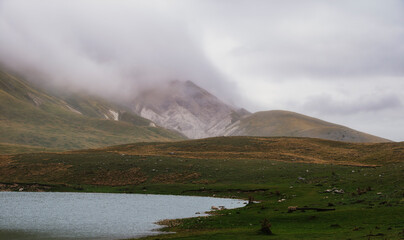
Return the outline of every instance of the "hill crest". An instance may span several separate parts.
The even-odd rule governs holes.
[[[279,110],[273,110],[271,111],[264,111],[255,113],[229,126],[225,134],[227,136],[257,136],[278,137],[282,136],[297,137],[308,137],[349,142],[389,142],[389,140],[361,132],[349,128],[344,126],[324,121],[320,119],[289,111]]]

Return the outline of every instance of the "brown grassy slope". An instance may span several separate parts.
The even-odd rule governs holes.
[[[325,121],[300,114],[287,111],[275,110],[273,111],[257,112],[243,119],[236,125],[237,129],[229,132],[229,135],[234,136],[271,136],[306,137],[319,138],[338,141],[353,142],[389,142],[389,140],[361,132],[339,125],[331,123]]]
[[[275,138],[253,137],[218,137],[213,138],[167,143],[168,142],[156,143],[137,143],[100,149],[99,151],[117,152],[124,154],[150,156],[172,156],[188,158],[208,159],[266,159],[282,161],[328,164],[357,165],[382,165],[387,163],[404,161],[404,142],[398,143],[349,143],[318,139],[308,138]]]
[[[380,166],[387,168],[393,167],[404,162],[404,143],[356,144],[308,138],[269,138],[247,137],[218,137],[206,139],[171,142],[137,143],[98,149],[81,150],[58,153],[32,153],[12,155],[0,155],[0,183],[31,183],[54,184],[78,184],[120,186],[125,185],[183,183],[201,184],[217,182],[233,183],[235,181],[252,183],[261,181],[263,176],[269,176],[275,174],[279,169],[285,172],[305,169],[310,166],[310,169],[328,169],[344,165],[369,167]]]

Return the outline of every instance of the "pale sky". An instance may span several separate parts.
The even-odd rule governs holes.
[[[73,89],[83,89],[109,97],[121,96],[129,99],[145,86],[151,86],[160,82],[174,79],[191,80],[231,104],[255,111],[280,109],[294,111],[397,141],[404,141],[404,1],[400,0],[327,0],[282,0],[276,1],[246,0],[242,1],[232,0],[181,0],[160,1],[148,0],[129,1],[97,0],[88,1],[44,0],[0,0],[0,63],[13,70],[20,72],[33,81],[40,81]]]

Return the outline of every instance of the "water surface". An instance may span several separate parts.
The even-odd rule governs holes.
[[[228,209],[245,206],[241,200],[204,197],[176,196],[168,195],[128,194],[82,193],[46,193],[24,192],[0,192],[0,239],[14,239],[18,240],[39,239],[45,240],[50,239],[122,239],[157,234],[155,230],[160,227],[154,223],[158,220],[201,216],[194,213],[208,211],[213,206],[224,206]]]

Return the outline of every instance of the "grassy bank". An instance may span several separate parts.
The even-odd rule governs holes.
[[[43,153],[2,156],[0,163],[0,181],[3,189],[16,190],[70,191],[83,192],[147,193],[209,196],[243,198],[254,198],[262,203],[251,204],[241,209],[219,211],[213,216],[171,221],[165,231],[175,231],[176,234],[149,237],[144,239],[399,239],[404,237],[404,163],[402,143],[369,144],[353,144],[311,139],[279,138],[214,138],[210,139],[170,143],[141,143],[94,150],[88,150],[60,153]],[[269,219],[273,235],[264,235],[259,230],[264,219]],[[331,211],[301,210],[287,212],[290,206],[305,208],[336,209]]]

